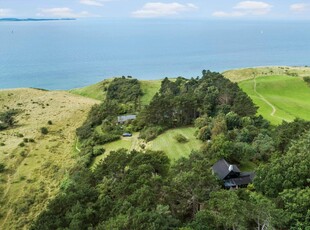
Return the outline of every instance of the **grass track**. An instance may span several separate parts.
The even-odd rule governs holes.
[[[282,122],[282,120],[291,121],[298,117],[306,120],[310,120],[310,89],[307,85],[302,79],[303,78],[284,76],[269,76],[265,77],[260,77],[256,78],[256,89],[259,95],[254,91],[254,80],[247,80],[239,83],[239,85],[252,99],[259,107],[258,113],[265,117],[267,119],[273,124],[278,124]],[[272,116],[272,110],[271,106],[266,103],[260,96],[261,95],[276,108],[276,112]]]

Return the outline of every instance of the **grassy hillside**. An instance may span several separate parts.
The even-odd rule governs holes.
[[[0,162],[6,164],[6,170],[0,174],[0,229],[27,229],[29,224],[44,208],[50,199],[57,194],[60,184],[66,176],[68,171],[75,165],[76,161],[74,155],[75,151],[75,129],[80,126],[85,119],[89,110],[97,101],[63,92],[53,91],[46,91],[31,89],[18,89],[14,90],[0,90],[0,111],[4,111],[8,109],[17,109],[21,110],[16,119],[18,122],[14,128],[6,130],[0,132]],[[47,135],[42,135],[40,129],[42,127],[46,127],[49,131]],[[48,121],[52,122],[49,126]]]
[[[247,80],[239,83],[240,87],[246,92],[259,107],[258,113],[262,115],[274,124],[278,124],[282,122],[282,120],[291,121],[298,117],[306,120],[310,120],[310,87],[301,79],[303,78],[284,76],[270,76],[266,77],[259,77],[251,80]]]
[[[101,101],[105,99],[106,93],[105,89],[107,88],[112,79],[107,79],[105,80],[104,80],[95,84],[80,88],[73,89],[69,91],[70,93],[83,96],[86,97],[98,100],[102,100]]]
[[[105,99],[106,94],[105,90],[108,86],[112,79],[107,79],[98,83],[88,86],[80,88],[73,89],[69,91],[71,93],[94,99],[101,100],[101,101]],[[140,83],[141,83],[141,87],[143,94],[142,98],[141,96],[141,101],[142,105],[147,105],[151,100],[154,95],[159,91],[161,84],[161,80],[141,80]]]
[[[163,80],[143,80],[139,82],[141,82],[141,86],[143,94],[141,101],[142,105],[146,105],[149,104],[149,103],[153,97],[159,90],[161,86],[161,81]]]
[[[255,77],[264,76],[298,76],[302,77],[306,76],[310,76],[310,67],[298,67],[278,66],[273,66],[269,67],[257,67],[240,69],[230,70],[223,72],[222,74],[227,78],[234,82],[240,82],[245,80],[252,79]]]
[[[188,156],[192,150],[197,150],[202,146],[202,142],[196,139],[194,135],[196,129],[193,127],[184,127],[182,128],[178,128],[169,130],[165,132],[159,136],[154,140],[147,143],[143,139],[138,139],[139,133],[136,133],[131,137],[122,138],[122,139],[105,145],[102,147],[106,150],[105,154],[96,158],[93,165],[96,165],[99,161],[103,159],[112,151],[114,151],[120,148],[123,148],[131,150],[142,150],[142,146],[144,145],[146,149],[157,151],[164,151],[168,156],[172,160],[176,160],[182,157]],[[174,138],[176,134],[181,134],[185,136],[189,141],[186,143],[178,143]]]

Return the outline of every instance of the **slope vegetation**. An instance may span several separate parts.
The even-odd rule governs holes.
[[[15,118],[17,122],[13,128],[0,131],[0,163],[5,164],[5,170],[0,173],[0,229],[27,229],[36,216],[42,211],[47,204],[58,192],[61,182],[66,178],[67,174],[76,163],[74,154],[76,137],[75,133],[75,129],[80,126],[85,119],[90,109],[98,101],[63,92],[38,90],[34,89],[18,89],[14,90],[0,90],[0,113],[9,109],[18,109],[19,113]],[[42,127],[47,128],[48,133],[44,135],[40,132]]]
[[[278,124],[282,122],[282,120],[291,121],[297,118],[301,118],[306,120],[310,120],[310,89],[307,85],[302,79],[298,77],[282,76],[267,76],[265,77],[259,77],[252,80],[247,80],[239,83],[240,87],[251,97],[255,104],[259,106],[258,113],[262,115],[274,124]]]
[[[222,73],[224,76],[234,82],[239,82],[257,77],[264,76],[297,76],[301,77],[310,76],[310,67],[299,67],[277,66],[270,66],[268,67],[259,67],[247,68],[231,70],[226,71]]]
[[[106,91],[113,78],[111,79],[107,79],[92,85],[80,88],[73,89],[69,91],[69,92],[74,94],[83,96],[94,99],[101,100],[101,101],[105,100],[106,96]],[[155,94],[159,91],[161,84],[161,80],[142,80],[138,82],[140,82],[143,95],[140,100],[142,105],[148,105],[151,100]]]

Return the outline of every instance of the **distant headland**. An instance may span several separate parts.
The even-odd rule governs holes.
[[[72,20],[77,20],[74,18],[0,18],[0,22],[3,21],[11,21],[15,22],[26,21],[55,21]]]

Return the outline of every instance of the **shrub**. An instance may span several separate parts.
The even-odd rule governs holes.
[[[5,146],[5,143],[1,142],[0,145],[1,146]]]
[[[309,76],[307,77],[303,77],[303,79],[310,87],[310,77]]]
[[[94,148],[92,154],[93,158],[94,157],[101,155],[105,153],[105,149],[103,148]]]
[[[28,141],[32,143],[36,141],[32,138],[29,138]]]
[[[13,126],[16,124],[15,117],[15,115],[17,115],[19,111],[17,110],[10,110],[0,113],[0,130],[3,130]]]
[[[21,157],[26,157],[27,155],[28,154],[24,151],[20,152],[20,154]]]
[[[7,167],[2,163],[0,163],[0,173],[4,172],[5,171],[5,167]]]
[[[93,141],[98,145],[102,145],[107,143],[115,141],[120,139],[120,136],[119,135],[109,134],[105,134],[101,135],[99,134],[95,134],[93,137]]]
[[[53,123],[50,119],[48,122],[48,125],[52,125]]]
[[[147,127],[143,129],[140,133],[140,136],[139,137],[146,140],[146,141],[150,141],[154,139],[159,135],[162,133],[163,133],[164,129],[160,126],[153,126],[151,127]]]
[[[41,134],[45,135],[48,134],[48,129],[45,127],[41,127],[40,132],[41,130]]]
[[[17,146],[22,147],[26,146],[25,145],[25,144],[26,143],[22,142]]]
[[[185,143],[189,141],[185,136],[181,134],[178,134],[174,136],[174,139],[178,141],[177,142],[181,143]]]

